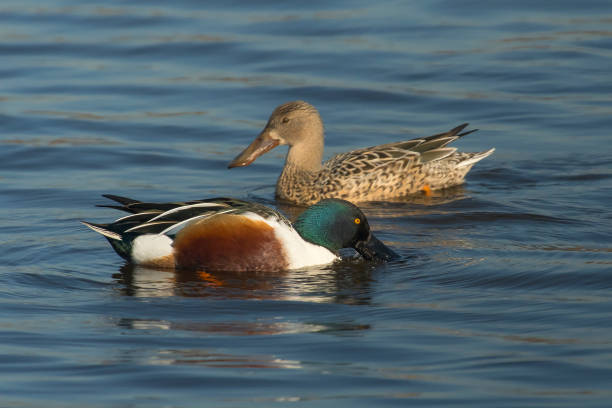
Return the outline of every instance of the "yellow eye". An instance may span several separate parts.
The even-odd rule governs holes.
[[[355,218],[354,220],[355,224],[360,224],[361,220],[359,218]]]

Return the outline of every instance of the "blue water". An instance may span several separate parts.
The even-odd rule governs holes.
[[[0,394],[1,407],[199,407],[288,406],[311,407],[435,406],[498,407],[606,407],[612,396],[612,148],[612,5],[609,1],[553,2],[509,1],[353,2],[337,0],[308,2],[194,1],[154,2],[4,1],[0,5]],[[275,105],[295,99],[307,100],[319,109],[326,125],[326,157],[349,149],[437,133],[466,122],[481,130],[454,144],[463,151],[498,150],[471,170],[466,185],[431,197],[417,197],[394,203],[368,203],[362,206],[378,236],[402,256],[398,261],[376,266],[351,257],[330,267],[280,274],[180,274],[130,267],[115,255],[103,238],[84,228],[78,221],[108,222],[120,214],[96,206],[105,192],[147,200],[185,200],[224,195],[275,205],[273,190],[286,150],[276,149],[246,168],[226,170],[227,163],[258,134]],[[278,206],[291,215],[297,209]]]

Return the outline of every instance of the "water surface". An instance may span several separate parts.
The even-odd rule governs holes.
[[[612,213],[611,104],[612,8],[609,2],[464,2],[438,1],[416,6],[396,2],[247,2],[166,2],[10,1],[0,4],[0,238],[3,246],[0,273],[0,407],[65,407],[408,406],[609,406],[612,371]],[[497,147],[496,153],[473,168],[465,185],[436,195],[362,206],[378,236],[402,256],[387,265],[369,264],[351,256],[331,266],[281,274],[179,274],[126,266],[101,237],[84,228],[78,221],[108,222],[119,214],[97,207],[105,192],[147,200],[182,200],[224,195],[275,205],[273,192],[286,150],[278,148],[247,168],[226,170],[227,163],[256,136],[277,104],[303,98],[318,107],[326,125],[326,157],[354,148],[439,133],[467,121],[481,130],[456,143],[461,150],[476,151]],[[291,215],[297,209],[278,206]]]

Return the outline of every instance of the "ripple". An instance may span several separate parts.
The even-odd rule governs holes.
[[[612,342],[610,256],[610,157],[606,150],[610,134],[610,2],[595,0],[549,4],[519,1],[486,8],[479,2],[400,3],[364,4],[286,2],[281,9],[273,2],[157,2],[100,5],[89,2],[8,2],[0,6],[1,103],[0,174],[3,255],[0,267],[0,333],[3,343],[0,395],[7,406],[174,406],[202,406],[202,394],[210,405],[269,405],[278,404],[376,406],[420,405],[515,406],[609,406],[609,346]],[[326,124],[326,156],[356,148],[433,134],[468,121],[481,131],[454,143],[461,151],[498,150],[470,171],[465,185],[426,196],[407,197],[391,202],[360,203],[376,234],[402,256],[386,264],[367,263],[350,251],[342,251],[343,260],[330,266],[276,274],[238,274],[172,273],[125,266],[101,238],[78,226],[81,219],[105,222],[118,214],[95,206],[106,192],[160,202],[223,195],[254,199],[296,216],[303,209],[274,202],[274,188],[287,148],[280,148],[239,172],[225,170],[227,162],[260,131],[275,105],[304,98],[318,107]]]

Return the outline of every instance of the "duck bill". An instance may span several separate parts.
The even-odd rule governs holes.
[[[393,259],[398,258],[398,255],[392,250],[379,240],[371,233],[366,241],[358,241],[354,248],[367,260],[388,261]]]
[[[248,166],[259,157],[280,144],[280,140],[271,138],[268,132],[264,131],[245,149],[229,163],[228,168]]]

